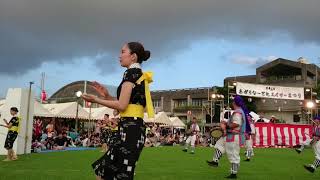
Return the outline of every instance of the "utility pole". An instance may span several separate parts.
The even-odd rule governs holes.
[[[43,71],[41,74],[41,91],[40,95],[41,103],[43,103],[43,100],[41,96],[44,90],[45,78],[45,74]]]
[[[24,150],[24,154],[28,153],[27,152],[27,146],[29,137],[28,136],[28,126],[30,119],[29,120],[30,112],[30,107],[31,95],[31,91],[32,85],[35,83],[33,82],[29,82],[29,86],[28,99],[27,112],[26,127],[25,139]]]

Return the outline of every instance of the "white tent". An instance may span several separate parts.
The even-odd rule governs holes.
[[[0,105],[0,115],[2,112],[2,110],[4,106],[2,105]]]
[[[260,115],[256,114],[255,112],[251,111],[249,114],[251,115],[255,122],[260,119]],[[261,118],[265,121],[263,122],[269,122],[270,120],[266,118]]]
[[[186,125],[177,117],[171,117],[169,118],[172,123],[172,126],[176,128],[183,128],[181,129],[185,128]]]
[[[155,118],[148,118],[146,112],[144,116],[144,121],[147,123],[157,123],[171,126],[172,124],[172,123],[169,118],[165,112],[160,112],[156,114],[155,113]]]
[[[144,113],[144,118],[143,118],[145,123],[155,123],[155,118],[149,118],[147,114],[148,113]]]
[[[2,112],[3,107],[4,109],[5,99],[1,99],[0,102],[0,115]]]
[[[34,116],[43,117],[54,117],[54,114],[52,113],[47,109],[42,105],[44,104],[42,104],[37,101],[35,101],[34,106]]]
[[[76,118],[77,104],[76,102],[71,102],[67,103],[49,104],[44,104],[44,107],[50,111],[52,114],[53,112],[54,117],[61,118]],[[89,113],[83,109],[79,104],[78,106],[78,118],[81,119],[88,119],[89,115]]]
[[[1,99],[0,102],[0,106],[4,105],[5,101],[5,99]]]
[[[106,107],[100,107],[98,108],[91,108],[91,114],[90,119],[96,120],[100,120],[103,119],[105,114],[109,114],[111,116],[109,117],[114,117],[113,114],[113,112],[114,110],[110,108]],[[90,108],[84,108],[85,109],[90,115]]]
[[[42,104],[35,100],[34,105],[34,116],[43,117],[54,117],[53,113],[49,112]],[[5,100],[5,99],[1,100],[0,101],[0,113],[2,112],[2,108],[3,108],[6,101]]]
[[[170,125],[171,127],[172,123],[169,118],[165,112],[160,112],[155,115],[155,120],[160,123],[162,124],[169,125]]]

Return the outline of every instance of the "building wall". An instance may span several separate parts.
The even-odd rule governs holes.
[[[312,64],[306,64],[294,61],[279,58],[271,62],[261,66],[256,69],[256,84],[266,84],[278,86],[297,87],[310,88],[314,88],[318,79],[319,75],[319,69],[316,65]],[[264,114],[268,119],[272,115],[276,115],[277,117],[282,119],[289,123],[293,123],[293,115],[301,114],[304,110],[304,101],[282,100],[268,99],[264,99],[254,98],[254,102],[257,108],[258,114]],[[241,81],[235,81],[233,80],[239,77],[229,77],[225,79],[225,85],[229,80],[229,83],[236,82],[243,82],[252,83],[252,76],[242,76]],[[275,73],[275,74],[270,73],[266,76],[262,77],[261,75],[273,68],[280,74]],[[311,93],[309,94],[305,93],[305,100],[310,99]],[[276,79],[269,78],[267,77],[276,76]],[[304,118],[299,122],[304,124]],[[281,73],[286,73],[282,77]],[[284,67],[284,70],[280,69]],[[291,67],[292,71],[289,71]],[[305,118],[306,116],[301,117]]]
[[[265,118],[270,119],[271,119],[271,116],[275,116],[277,118],[275,119],[283,120],[287,123],[293,124],[296,122],[293,122],[293,114],[297,113],[295,112],[285,112],[273,111],[269,111],[271,112],[266,112],[264,115]],[[298,123],[302,123],[301,121]]]
[[[215,89],[211,87],[207,88],[201,88],[183,89],[171,90],[159,91],[155,91],[151,92],[153,102],[158,106],[154,108],[158,111],[165,111],[168,115],[177,116],[181,119],[186,121],[188,117],[187,115],[188,111],[191,111],[193,116],[197,117],[199,119],[204,119],[206,113],[203,106],[208,99],[208,93],[210,97],[210,95],[215,92]]]

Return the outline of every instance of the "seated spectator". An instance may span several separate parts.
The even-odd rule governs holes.
[[[150,139],[150,134],[148,134],[146,138],[144,146],[147,147],[153,147],[153,145]]]
[[[46,149],[46,147],[41,143],[37,140],[35,140],[32,144],[32,146],[33,152],[37,153],[41,152],[41,151]]]
[[[270,123],[276,123],[276,119],[277,120],[275,116],[273,115],[272,114],[270,121]]]
[[[69,130],[68,132],[68,136],[72,138],[73,142],[74,141],[78,138],[79,134],[77,133],[72,129],[73,130]]]
[[[175,142],[175,140],[172,134],[170,134],[166,136],[165,140],[165,144],[163,145],[172,146]]]
[[[41,143],[46,142],[48,137],[46,133],[42,131],[41,140],[40,141]]]
[[[82,142],[82,146],[85,147],[89,147],[89,142],[90,144],[89,139],[87,135],[85,135],[81,142]]]
[[[264,122],[263,117],[261,115],[257,121],[258,122]]]
[[[63,135],[63,137],[67,139],[67,146],[65,147],[76,147],[73,142],[72,138],[69,136],[68,137],[66,132],[64,132]]]
[[[67,138],[65,136],[65,132],[64,134],[60,133],[59,132],[58,138],[57,136],[54,140],[54,144],[53,149],[56,150],[64,150],[67,146]]]

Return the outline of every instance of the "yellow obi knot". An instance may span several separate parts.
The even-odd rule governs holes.
[[[142,105],[130,104],[129,104],[125,111],[121,112],[120,111],[120,116],[123,117],[135,117],[144,118],[144,107]]]
[[[154,109],[151,97],[150,89],[149,88],[149,84],[153,82],[152,76],[153,78],[153,73],[151,72],[144,72],[142,76],[138,79],[136,83],[140,85],[143,80],[145,84],[145,89],[146,105],[146,110],[149,118],[154,118]]]
[[[118,131],[118,127],[114,127],[116,128],[111,128],[112,131]]]
[[[19,128],[18,126],[12,126],[12,127],[8,129],[11,131],[18,132]]]

